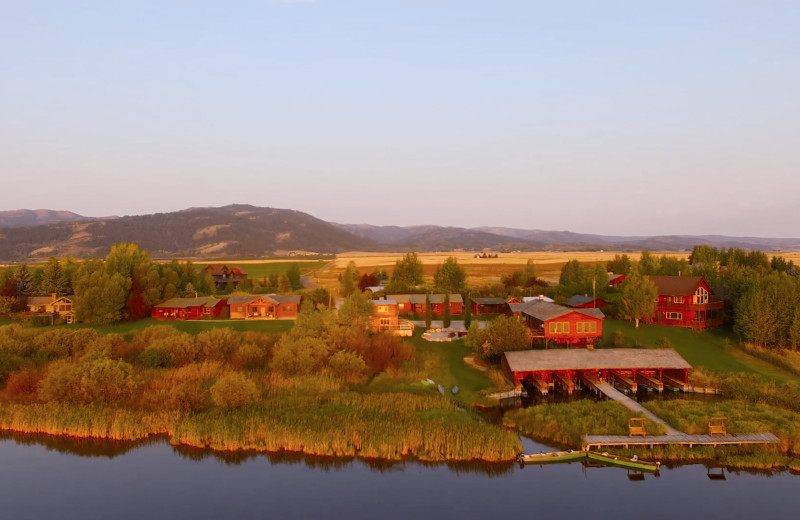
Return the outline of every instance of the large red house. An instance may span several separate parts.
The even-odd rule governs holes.
[[[254,294],[256,295],[234,296],[230,297],[227,302],[230,310],[229,315],[231,319],[244,319],[248,320],[269,319],[296,319],[301,300],[300,296],[281,295],[273,294]]]
[[[600,309],[594,308],[571,308],[553,303],[538,300],[523,304],[519,304],[519,315],[528,328],[532,341],[538,340],[551,341],[560,345],[573,346],[594,345],[597,339],[602,338],[602,327],[604,315]]]
[[[202,270],[203,276],[211,276],[216,286],[217,290],[224,290],[230,287],[236,287],[242,282],[247,279],[247,272],[241,268],[234,266],[229,268],[227,265],[219,264],[210,264]]]
[[[658,289],[658,299],[656,311],[649,322],[664,325],[691,328],[697,330],[703,330],[707,328],[722,325],[723,321],[720,313],[725,303],[714,298],[710,287],[703,277],[695,276],[649,276],[650,280],[654,282]]]
[[[215,317],[219,317],[225,305],[224,301],[211,296],[206,297],[186,298],[173,298],[166,301],[153,307],[150,314],[154,318],[162,320],[190,320]]]

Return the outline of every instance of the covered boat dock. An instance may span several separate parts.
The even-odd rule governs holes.
[[[596,388],[598,383],[608,383],[624,387],[633,392],[638,390],[639,385],[648,386],[658,391],[668,387],[684,391],[689,391],[688,375],[691,365],[672,349],[648,349],[618,348],[612,349],[573,350],[569,349],[534,350],[507,352],[503,355],[502,366],[505,376],[520,390],[524,383],[546,395],[557,386],[570,393],[577,387]]]

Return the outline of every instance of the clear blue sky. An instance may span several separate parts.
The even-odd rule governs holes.
[[[361,1],[21,1],[3,0],[0,21],[0,209],[67,209],[84,215],[139,214],[238,203],[297,209],[332,222],[380,224],[490,225],[612,234],[709,234],[800,237],[800,1],[780,1]]]

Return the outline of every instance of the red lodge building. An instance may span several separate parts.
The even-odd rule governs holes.
[[[166,301],[153,307],[151,311],[151,316],[156,319],[165,320],[191,320],[216,317],[220,316],[222,309],[225,305],[224,301],[211,296],[206,297],[186,298],[173,298]]]
[[[655,283],[658,289],[658,295],[657,308],[650,322],[656,324],[680,327],[685,327],[699,330],[722,325],[723,321],[721,314],[724,303],[714,298],[710,287],[703,277],[673,276],[649,276],[650,280]]]
[[[228,303],[230,311],[229,315],[231,319],[261,320],[272,319],[296,319],[300,304],[301,296],[294,296],[270,294],[257,294],[255,295],[233,296],[228,299]]]
[[[571,308],[544,301],[535,300],[531,302],[515,305],[518,314],[528,328],[533,342],[537,340],[552,341],[560,345],[571,346],[593,346],[597,339],[602,338],[602,327],[604,315],[600,309],[594,308]]]

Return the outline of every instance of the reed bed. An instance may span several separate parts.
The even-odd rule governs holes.
[[[507,412],[503,419],[503,424],[535,439],[573,448],[581,445],[583,435],[589,434],[598,435],[628,435],[628,419],[639,415],[614,402],[582,400],[568,403],[553,403],[539,404],[523,409],[518,409]],[[664,426],[646,419],[646,430],[652,435],[660,435],[666,433]]]

